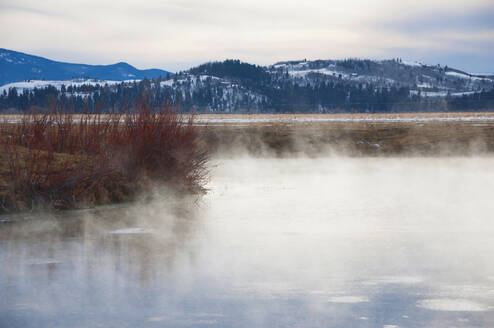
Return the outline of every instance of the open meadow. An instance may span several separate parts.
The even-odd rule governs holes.
[[[330,154],[352,156],[452,156],[456,155],[460,156],[492,153],[494,149],[494,113],[418,113],[386,114],[306,114],[290,115],[286,114],[276,115],[197,115],[194,122],[200,126],[206,142],[212,151],[222,153],[245,151],[251,154],[261,154],[265,152],[277,155],[303,154],[312,156]]]

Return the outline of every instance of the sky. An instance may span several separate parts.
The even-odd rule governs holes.
[[[260,65],[269,65],[279,61],[303,59],[311,60],[319,59],[364,58],[377,59],[394,58],[431,64],[439,64],[479,73],[494,72],[494,0],[311,0],[299,1],[287,0],[122,0],[117,1],[89,0],[56,1],[52,0],[0,0],[0,47],[45,57],[54,60],[89,64],[109,64],[124,61],[139,68],[159,68],[176,72],[205,62],[232,58]]]

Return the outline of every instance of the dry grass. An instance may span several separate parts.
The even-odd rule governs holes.
[[[327,115],[303,115],[304,120],[294,120],[292,115],[274,116],[243,115],[232,121],[233,116],[227,116],[228,121],[221,123],[216,115],[206,116],[212,123],[201,127],[201,131],[212,152],[223,154],[235,153],[242,149],[252,155],[269,154],[279,156],[289,156],[303,153],[312,156],[330,153],[348,156],[465,156],[494,153],[494,113],[459,113],[449,114],[443,113],[415,114]],[[476,118],[472,121],[459,120],[443,121],[439,120],[423,121],[388,121],[382,120],[392,118]],[[323,119],[336,117],[344,119],[340,121],[329,121]],[[208,121],[205,116],[199,116],[198,120]],[[249,117],[257,117],[257,120],[245,121]]]
[[[119,114],[103,115],[76,115],[51,113],[16,116],[17,122],[13,123],[11,117],[4,120],[0,125],[0,133],[2,152],[0,156],[0,211],[23,211],[41,208],[70,208],[128,200],[143,192],[147,192],[157,184],[164,184],[179,191],[200,192],[206,176],[207,151],[200,142],[198,133],[191,117],[183,117],[167,107],[156,113],[151,111],[146,104],[141,104],[134,112],[124,115]]]

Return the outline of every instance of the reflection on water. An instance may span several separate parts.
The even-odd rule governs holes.
[[[494,232],[492,192],[494,185],[494,159],[345,159],[329,158],[307,159],[237,159],[220,161],[213,172],[209,194],[198,204],[163,202],[66,218],[47,218],[29,222],[0,225],[0,327],[288,327],[494,327]]]

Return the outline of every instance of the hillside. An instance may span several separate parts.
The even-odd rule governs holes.
[[[434,92],[452,93],[474,91],[479,91],[483,88],[494,88],[494,75],[477,75],[440,65],[427,65],[415,62],[405,62],[400,59],[385,60],[347,59],[345,60],[328,60],[306,61],[280,62],[269,67],[270,72],[286,72],[295,79],[314,81],[318,79],[326,79],[332,81],[342,80],[357,83],[371,84],[382,87],[397,86],[405,86],[415,91]]]
[[[350,111],[362,111],[377,112],[415,110],[430,110],[443,98],[461,98],[494,90],[494,75],[475,75],[445,66],[404,62],[400,59],[384,60],[348,59],[346,60],[328,60],[280,62],[270,66],[262,67],[234,60],[219,62],[207,63],[178,74],[160,84],[171,91],[173,101],[214,112],[255,111],[310,111],[315,112]],[[430,103],[425,109],[424,103]]]
[[[378,112],[488,110],[494,109],[494,75],[476,75],[446,66],[406,62],[399,59],[383,60],[347,59],[343,60],[328,60],[280,62],[269,66],[260,66],[233,60],[206,63],[166,78],[146,79],[133,78],[129,81],[103,79],[99,80],[87,79],[42,81],[36,80],[11,83],[0,87],[0,110],[24,110],[32,106],[47,107],[56,99],[61,107],[72,107],[75,111],[84,109],[105,110],[133,105],[145,92],[148,102],[156,105],[171,104],[186,111],[205,112],[255,112]]]
[[[140,70],[126,63],[122,62],[111,65],[94,65],[78,64],[59,62],[40,57],[0,48],[0,86],[9,83],[30,80],[64,80],[86,78],[93,79],[121,81],[148,78],[156,78],[160,76],[166,77],[170,72],[158,69],[154,69]]]

